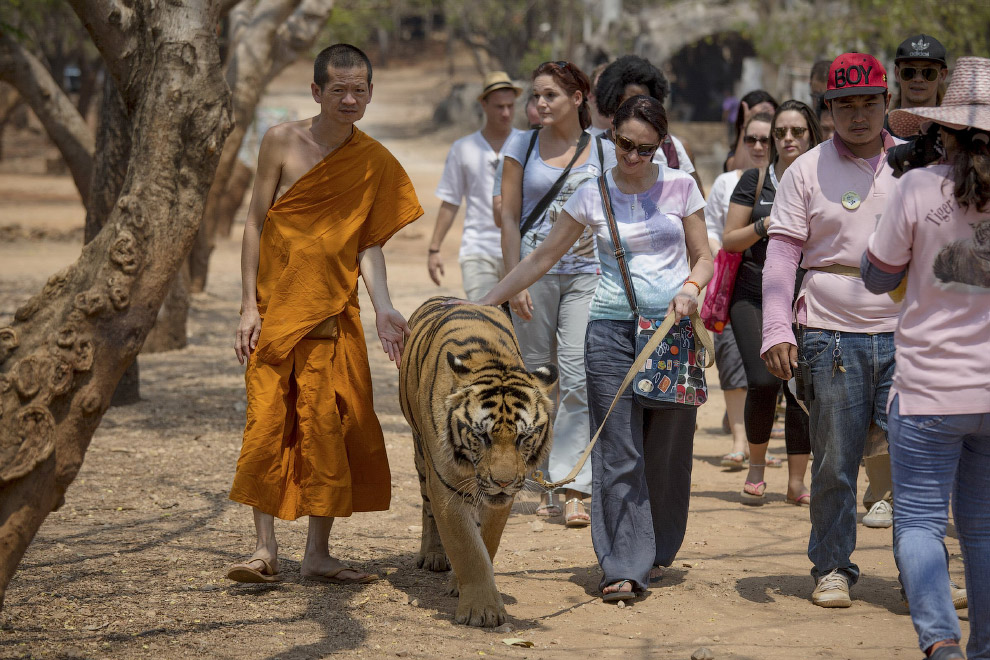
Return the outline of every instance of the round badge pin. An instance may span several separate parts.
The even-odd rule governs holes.
[[[860,206],[861,202],[860,196],[854,190],[844,193],[841,199],[842,206],[848,210],[855,210]]]
[[[638,381],[637,385],[638,389],[643,393],[648,393],[653,390],[653,386],[652,382],[646,379]]]

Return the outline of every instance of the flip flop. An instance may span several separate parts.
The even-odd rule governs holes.
[[[282,574],[273,568],[272,563],[262,558],[254,558],[242,563],[236,564],[230,567],[227,572],[226,577],[234,581],[242,583],[270,583],[282,581]],[[263,566],[261,570],[251,567],[254,562],[260,562]]]
[[[659,566],[654,566],[651,570],[651,574],[648,579],[649,583],[653,584],[661,582],[664,576],[663,567]],[[654,576],[652,573],[655,570],[659,570],[659,574]]]
[[[805,493],[795,498],[787,496],[786,500],[791,503],[797,506],[810,506],[811,497],[809,493]]]
[[[746,460],[744,452],[731,452],[722,456],[720,463],[720,467],[727,468],[734,470],[740,470],[744,467]]]
[[[607,603],[636,599],[637,595],[633,590],[627,591],[617,591],[619,590],[608,593],[603,593],[602,600]],[[628,580],[621,580],[608,586],[614,586],[618,589],[621,589],[625,584],[631,582]]]
[[[742,503],[747,505],[758,506],[762,505],[765,501],[766,481],[755,482],[745,481],[744,488],[740,495]],[[747,487],[751,487],[753,490],[747,490]]]
[[[365,584],[377,581],[379,578],[377,575],[367,574],[360,578],[338,578],[336,576],[345,571],[351,571],[357,573],[363,572],[346,565],[342,566],[326,574],[308,575],[302,575],[302,580],[307,581],[344,585],[348,585]]]
[[[766,458],[766,467],[775,468],[779,468],[783,467],[783,461],[781,458],[774,456],[768,454]]]

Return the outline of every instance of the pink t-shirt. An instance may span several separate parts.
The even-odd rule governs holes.
[[[908,265],[908,284],[895,336],[896,368],[888,404],[899,394],[899,413],[909,415],[990,413],[990,214],[960,207],[954,196],[948,165],[938,165],[906,172],[893,194],[874,234],[869,238],[869,258],[879,269],[894,272]]]
[[[837,136],[819,145],[797,159],[787,170],[779,183],[768,229],[771,238],[786,238],[803,243],[803,259],[801,265],[809,270],[799,295],[805,307],[808,327],[863,333],[890,332],[895,330],[899,308],[888,296],[869,294],[860,278],[812,270],[813,268],[836,264],[858,268],[863,252],[896,182],[886,161],[886,150],[898,143],[885,130],[883,156],[875,170],[867,160],[854,156]]]

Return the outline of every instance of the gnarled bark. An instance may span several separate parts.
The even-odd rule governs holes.
[[[7,33],[0,32],[0,79],[14,86],[36,114],[46,131],[61,153],[67,165],[84,204],[88,204],[94,147],[93,135],[76,107],[58,85],[42,62]]]
[[[148,3],[119,0],[69,0],[103,56],[134,126],[131,154],[121,192],[103,230],[84,248],[78,261],[51,277],[43,290],[15,312],[14,324],[0,331],[0,605],[10,579],[25,550],[50,510],[61,504],[66,489],[77,474],[94,431],[126,366],[134,359],[157,314],[172,279],[193,240],[202,214],[204,200],[230,125],[229,94],[222,78],[215,34],[218,6],[208,0]]]
[[[231,40],[233,44],[226,75],[231,90],[236,124],[225,144],[215,179],[208,196],[201,227],[190,255],[190,291],[197,292],[205,290],[210,256],[215,246],[220,222],[219,210],[228,191],[235,168],[238,153],[246,133],[254,118],[257,106],[265,89],[272,79],[310,48],[331,13],[333,0],[269,0],[257,3],[249,14],[245,3],[238,4],[231,12]]]

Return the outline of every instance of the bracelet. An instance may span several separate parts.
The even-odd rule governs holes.
[[[440,252],[440,249],[438,248],[436,249],[432,248],[428,248],[428,254],[435,254]]]
[[[691,280],[685,280],[684,285],[690,284],[695,286],[696,287],[698,291],[698,295],[700,295],[702,287],[696,282]]]
[[[768,232],[765,223],[766,218],[760,218],[754,222],[754,229],[757,235],[764,238],[768,236]]]

